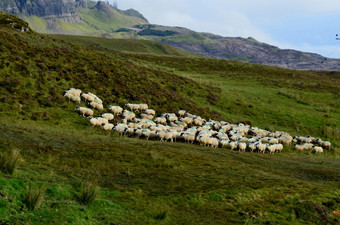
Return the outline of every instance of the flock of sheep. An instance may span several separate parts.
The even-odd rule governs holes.
[[[319,138],[298,136],[293,137],[285,132],[278,131],[272,132],[240,123],[238,124],[232,124],[222,121],[207,120],[180,109],[177,113],[164,113],[157,117],[155,110],[149,109],[147,104],[134,104],[126,103],[126,110],[119,106],[108,106],[109,113],[103,113],[98,117],[94,117],[94,110],[84,107],[77,107],[76,110],[81,115],[89,118],[90,125],[101,127],[105,130],[114,130],[121,135],[126,135],[130,137],[141,137],[148,140],[152,139],[171,142],[176,141],[213,147],[227,147],[233,150],[256,152],[264,153],[266,152],[270,153],[281,152],[285,146],[295,143],[295,150],[311,150],[317,153],[322,153],[324,149],[330,149],[332,143],[324,141]],[[71,88],[65,92],[64,96],[71,101],[78,103],[85,101],[92,108],[100,111],[104,111],[103,101],[94,94],[90,92],[84,93],[79,89]],[[115,124],[111,123],[116,116],[120,116],[121,120]]]

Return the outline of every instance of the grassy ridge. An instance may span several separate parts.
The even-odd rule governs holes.
[[[141,53],[148,54],[163,55],[180,56],[191,57],[195,55],[161,43],[151,41],[143,40],[114,39],[102,38],[91,37],[81,36],[59,35],[50,35],[52,36],[69,42],[73,44],[100,49],[113,50],[123,52]]]
[[[56,38],[31,32],[25,33],[17,32],[8,25],[7,15],[0,15],[0,151],[7,152],[14,148],[20,149],[23,160],[14,176],[0,173],[0,223],[7,224],[168,224],[333,224],[340,222],[336,212],[340,211],[339,114],[339,74],[331,72],[304,72],[212,59],[158,56],[114,51],[97,45],[87,48],[74,45]],[[281,154],[273,155],[235,152],[227,149],[214,149],[180,143],[164,143],[139,139],[120,138],[117,134],[90,127],[88,119],[78,116],[74,111],[76,104],[66,101],[62,94],[68,87],[78,87],[85,91],[92,91],[104,100],[104,105],[115,104],[123,105],[127,102],[146,102],[159,113],[172,112],[182,108],[207,118],[222,119],[235,122],[244,120],[262,128],[288,131],[292,134],[310,134],[333,141],[333,150],[320,155],[315,155],[309,152],[298,152],[289,147]],[[99,197],[91,206],[85,207],[76,199],[81,190],[81,182],[90,180],[100,187]],[[47,187],[41,207],[35,211],[29,210],[24,198],[32,183]],[[21,21],[11,16],[21,27],[26,25]]]

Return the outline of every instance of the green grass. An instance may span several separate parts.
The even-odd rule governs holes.
[[[11,29],[6,19],[9,15],[0,13],[0,150],[6,154],[13,148],[19,149],[23,159],[13,176],[0,172],[0,224],[227,224],[338,224],[340,219],[331,212],[340,210],[340,165],[339,108],[340,79],[339,72],[317,72],[288,70],[229,61],[190,57],[167,56],[136,53],[133,47],[123,52],[109,48],[112,40],[99,44],[103,39],[69,37],[73,44],[53,36],[41,35],[33,32],[23,33]],[[119,137],[116,133],[90,127],[88,119],[78,116],[74,110],[76,104],[69,102],[61,95],[71,86],[95,93],[104,100],[104,105],[146,102],[159,113],[184,109],[207,118],[237,122],[248,121],[261,128],[287,131],[294,135],[313,135],[332,142],[333,148],[322,154],[295,151],[292,146],[287,146],[282,153],[274,155],[232,151],[228,149],[216,149],[181,143],[166,143],[135,138]],[[25,204],[29,185],[45,186],[46,190],[39,208],[33,210]],[[83,181],[92,181],[100,188],[93,203],[85,207],[79,200]],[[123,46],[133,45],[133,42],[124,42]],[[99,43],[88,48],[88,43]],[[20,27],[26,24],[18,20]]]
[[[195,55],[185,51],[180,50],[176,48],[163,44],[156,42],[144,40],[137,40],[115,39],[104,38],[92,37],[81,36],[59,35],[52,35],[52,36],[69,42],[74,44],[92,48],[101,49],[111,50],[123,52],[136,53],[152,54],[159,55],[168,55],[177,56],[194,57]]]

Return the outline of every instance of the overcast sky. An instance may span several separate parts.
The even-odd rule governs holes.
[[[340,0],[274,0],[272,1],[264,0],[161,0],[117,0],[119,9],[127,9],[132,8],[137,10],[141,13],[153,24],[185,27],[200,32],[208,32],[224,36],[233,37],[252,37],[260,41],[277,46],[281,48],[288,48],[317,53],[334,58],[340,58],[340,41],[335,41],[335,35],[340,32]]]

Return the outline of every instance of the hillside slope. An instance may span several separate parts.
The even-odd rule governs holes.
[[[14,149],[19,149],[23,160],[13,175],[0,171],[0,224],[208,224],[339,224],[340,200],[340,153],[340,101],[340,72],[309,72],[288,70],[258,65],[223,60],[142,54],[115,51],[98,46],[82,47],[48,35],[38,34],[28,29],[28,24],[11,15],[0,13],[0,133],[0,157]],[[74,110],[78,105],[87,106],[84,102],[80,104],[70,102],[63,97],[64,90],[74,87],[97,94],[103,100],[106,109],[109,104],[124,106],[127,102],[139,103],[146,102],[159,114],[184,109],[207,118],[246,123],[270,130],[282,130],[294,135],[312,135],[332,142],[333,147],[322,154],[314,154],[309,151],[297,151],[286,145],[283,152],[274,155],[235,151],[225,148],[214,148],[178,142],[163,142],[141,138],[119,137],[117,133],[90,126],[88,118],[80,116]],[[97,197],[92,205],[85,205],[80,198],[84,182],[90,182],[100,187]],[[28,197],[31,190],[39,190],[41,186],[46,188],[40,206],[34,210],[29,208]],[[95,110],[96,117],[101,112]]]
[[[117,39],[97,37],[78,36],[70,35],[50,35],[50,36],[67,41],[73,44],[99,49],[111,50],[125,52],[136,53],[140,53],[160,55],[180,56],[191,57],[199,57],[199,56],[170,46],[168,45],[153,41],[144,40],[124,39]]]
[[[151,40],[163,43],[206,57],[232,60],[274,66],[284,68],[304,70],[340,70],[340,60],[327,58],[317,54],[309,53],[286,49],[280,49],[274,46],[259,42],[252,38],[242,38],[222,37],[217,35],[206,33],[199,33],[185,28],[154,25],[150,25],[145,17],[135,10],[131,9],[123,11],[116,8],[102,1],[82,0],[60,0],[54,1],[52,5],[46,0],[37,1],[7,0],[0,2],[0,10],[8,12],[19,16],[27,21],[34,30],[43,33],[66,34],[105,37],[111,38],[138,39]]]

